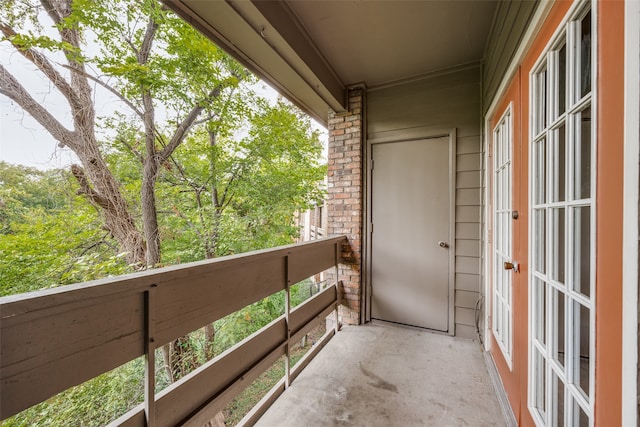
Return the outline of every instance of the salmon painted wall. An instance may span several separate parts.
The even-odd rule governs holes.
[[[623,215],[624,92],[624,1],[600,1],[598,5],[597,128],[596,223],[597,230],[596,255],[596,347],[595,418],[597,426],[621,426],[622,396],[622,263]]]
[[[596,213],[596,333],[595,426],[621,426],[622,359],[622,220],[624,93],[624,1],[602,1],[596,3],[598,50],[596,100],[597,106]],[[527,407],[528,312],[528,187],[529,78],[530,72],[572,4],[568,1],[559,1],[554,5],[490,120],[491,131],[510,102],[514,101],[514,156],[513,163],[514,179],[513,208],[519,211],[520,219],[514,222],[514,260],[521,262],[521,272],[514,275],[514,330],[513,373],[509,369],[492,335],[491,350],[519,425],[526,426],[534,424]],[[516,118],[520,121],[520,126],[515,125]]]

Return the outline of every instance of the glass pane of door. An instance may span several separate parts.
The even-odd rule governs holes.
[[[511,146],[513,141],[512,136],[511,110],[509,107],[494,130],[493,139],[493,185],[494,189],[493,214],[493,260],[493,333],[507,363],[511,368],[512,338],[512,281],[511,270],[505,269],[505,263],[512,263],[512,225],[511,220],[512,210],[511,201],[512,177]]]

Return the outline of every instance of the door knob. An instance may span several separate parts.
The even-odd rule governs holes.
[[[516,262],[511,262],[505,261],[503,265],[505,270],[512,270],[517,273],[518,271],[519,273],[519,264]]]
[[[449,246],[446,242],[442,241],[439,241],[438,244],[441,248],[448,248]]]

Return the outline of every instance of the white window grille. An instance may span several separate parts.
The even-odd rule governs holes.
[[[494,196],[493,205],[493,306],[493,334],[505,358],[510,369],[512,368],[512,344],[513,340],[512,299],[512,271],[504,269],[504,263],[512,261],[512,154],[513,137],[511,107],[510,105],[493,131],[493,192]]]
[[[529,360],[529,407],[537,426],[593,426],[594,369],[595,209],[595,133],[592,118],[594,107],[593,75],[595,46],[592,40],[593,19],[590,7],[576,6],[531,75],[530,206],[530,294],[529,321],[531,338]]]

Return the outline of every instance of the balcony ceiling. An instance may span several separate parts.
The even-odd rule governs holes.
[[[369,87],[476,61],[482,59],[486,40],[492,23],[496,2],[486,1],[386,1],[289,1],[289,5],[312,39],[345,85],[365,82]]]
[[[484,49],[492,24],[497,2],[484,0],[450,1],[370,1],[366,0],[318,1],[244,1],[167,0],[167,5],[202,31],[215,42],[279,90],[286,96],[322,122],[326,122],[327,106],[339,112],[345,108],[345,89],[350,85],[364,83],[369,87],[383,85],[482,60]]]

